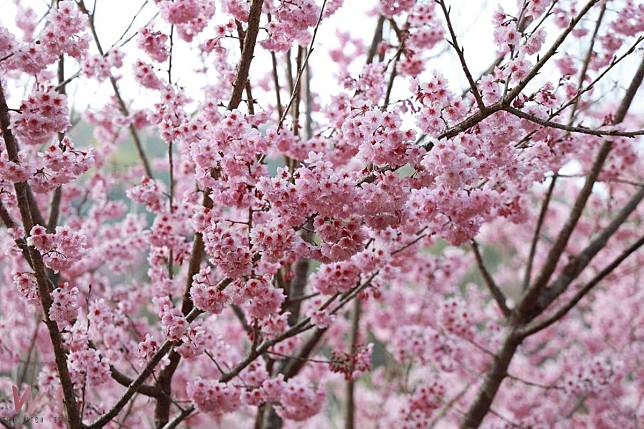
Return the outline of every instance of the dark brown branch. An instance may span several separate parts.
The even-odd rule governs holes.
[[[165,425],[164,425],[162,429],[173,429],[177,427],[182,421],[195,411],[194,407],[190,407],[181,411],[181,412]]]
[[[508,105],[504,105],[502,109],[516,116],[529,121],[546,127],[559,129],[573,133],[579,133],[597,136],[615,136],[632,138],[637,136],[644,135],[644,130],[628,131],[623,131],[615,129],[608,130],[594,129],[578,126],[572,126],[550,121],[530,114]]]
[[[279,119],[283,114],[283,110],[281,98],[281,88],[279,80],[279,76],[276,56],[274,51],[270,51],[272,66],[272,74],[274,86],[274,89],[276,97],[276,105]],[[267,16],[269,22],[271,22],[271,16],[269,13]]]
[[[292,131],[295,136],[298,136],[300,127],[299,123],[301,98],[302,82],[300,78],[298,78],[295,83],[295,87],[293,92],[294,96],[292,105],[291,106],[291,111],[293,123],[292,124]],[[302,60],[303,62],[304,49],[300,46],[298,46],[296,58],[296,70],[302,70],[303,74],[309,63],[303,65]]]
[[[437,0],[443,12],[451,39],[450,45],[454,48],[458,56],[464,73],[470,86],[470,89],[480,110],[484,110],[485,106],[484,102],[465,60],[464,55],[464,49],[459,46],[457,39],[450,17],[451,7],[449,11],[445,4],[444,0]]]
[[[599,2],[599,0],[590,0],[570,22],[566,28],[559,36],[547,52],[543,55],[532,69],[528,73],[525,78],[520,81],[517,86],[510,91],[506,96],[507,100],[512,100],[517,97],[532,79],[538,74],[541,69],[550,59],[556,53],[558,49],[563,43],[567,37],[586,14],[591,8]]]
[[[449,128],[439,135],[437,138],[439,140],[452,138],[463,132],[464,132],[473,127],[494,113],[502,109],[501,103],[497,102],[484,110],[480,110],[457,124]],[[429,142],[423,146],[427,149],[430,149],[432,142]]]
[[[277,66],[277,62],[275,53],[271,51],[271,56],[273,72],[273,78],[275,90],[276,99],[276,103],[278,115],[281,118],[283,114],[283,110],[281,98],[281,92],[280,94],[281,89],[279,80],[279,76]]]
[[[503,110],[503,105],[509,105],[538,73],[545,64],[555,53],[570,33],[583,17],[599,0],[590,0],[575,18],[573,18],[568,26],[560,35],[550,48],[517,86],[506,94],[502,100],[475,113],[459,123],[449,128],[438,136],[439,140],[447,138],[451,138],[469,129],[499,110]],[[424,148],[428,148],[430,143],[427,143]]]
[[[382,105],[382,110],[386,109],[389,103],[395,80],[397,76],[397,67],[403,52],[404,48],[404,39],[401,39],[401,44],[396,53],[393,59],[391,72],[388,81],[385,96]]]
[[[110,422],[124,407],[137,392],[137,390],[153,372],[155,368],[172,348],[176,344],[171,341],[165,341],[157,351],[139,374],[130,384],[120,399],[106,412],[91,424],[85,427],[88,429],[97,429],[101,428]],[[190,323],[202,313],[195,309],[186,316],[186,320]]]
[[[631,82],[617,111],[615,115],[613,120],[613,124],[618,124],[622,122],[625,118],[627,113],[638,90],[641,85],[644,78],[644,56],[641,61],[635,76]]]
[[[121,372],[113,366],[110,366],[110,371],[112,378],[124,387],[128,387],[132,384],[133,380],[129,377]],[[136,387],[136,392],[147,396],[155,398],[161,396],[161,390],[154,386],[141,384],[141,385]]]
[[[563,269],[559,277],[547,288],[543,292],[537,301],[533,312],[530,313],[530,319],[539,314],[544,310],[565,291],[572,282],[585,268],[606,244],[619,227],[626,221],[628,217],[638,206],[644,197],[644,188],[640,188],[639,190],[620,211],[617,215],[605,229],[578,255],[571,260]]]
[[[285,375],[285,379],[291,378],[297,375],[304,366],[308,358],[317,347],[322,338],[327,331],[327,328],[318,328],[305,343],[297,355],[287,360],[284,366],[279,372]]]
[[[0,199],[0,218],[8,229],[11,229],[16,228],[17,225],[11,216],[3,202]]]
[[[581,88],[582,81],[580,81],[578,90],[574,96],[556,110],[549,114],[548,119],[549,120],[553,119],[566,109],[572,105],[576,105],[579,101],[582,95],[593,89],[596,84],[611,70],[618,64],[634,52],[638,45],[644,40],[644,36],[640,36],[637,40],[631,47],[618,57],[614,58],[606,68],[600,73],[585,87]],[[522,147],[537,131],[531,131],[516,144],[517,147]],[[568,125],[572,125],[571,121]]]
[[[253,57],[261,16],[263,0],[253,0],[250,8],[247,32],[245,32],[241,57],[230,100],[227,106],[227,110],[234,110],[241,104],[243,91],[247,89],[249,72]],[[181,357],[176,351],[172,350],[169,357],[169,364],[162,369],[157,380],[156,386],[160,388],[164,394],[157,398],[157,402],[155,406],[155,425],[160,428],[168,424],[171,401],[171,386],[172,378],[179,364]],[[194,276],[199,270],[205,251],[202,233],[196,232],[194,238],[188,269],[187,278],[182,301],[182,313],[186,315],[190,314],[194,308],[190,293]],[[206,189],[204,193],[203,205],[212,209],[213,203]],[[231,280],[225,279],[226,286]]]
[[[559,234],[548,255],[540,274],[533,285],[524,294],[519,314],[529,314],[534,318],[534,311],[529,309],[535,302],[541,291],[545,287],[556,267],[560,257],[563,252],[572,233],[580,217],[597,178],[612,146],[611,141],[607,141],[602,144],[596,159],[576,200],[568,219]],[[643,59],[614,117],[613,123],[617,124],[623,121],[644,77],[644,59]]]
[[[238,68],[236,77],[233,86],[233,90],[227,108],[229,110],[233,110],[238,107],[242,100],[242,94],[246,86],[253,57],[257,38],[262,10],[263,0],[253,0],[250,9],[247,29],[244,40],[244,46],[242,50],[241,59]]]
[[[313,119],[312,115],[313,111],[313,94],[311,88],[311,68],[310,64],[306,64],[305,69],[305,92],[304,96],[305,116],[305,138],[310,139],[313,135]]]
[[[37,322],[30,341],[26,359],[22,369],[19,374],[17,381],[18,388],[21,389],[24,382],[27,376],[27,373],[31,364],[31,360],[36,343],[40,326]]]
[[[62,196],[62,186],[57,186],[54,192],[50,206],[49,215],[46,227],[48,233],[53,233],[58,223],[58,219],[59,215]],[[57,76],[59,85],[57,91],[59,94],[66,95],[66,87],[60,84],[65,81],[65,75],[64,56],[62,55],[58,58]],[[58,137],[59,145],[62,146],[61,142],[64,137],[64,133],[58,133]]]
[[[27,250],[35,272],[40,299],[43,309],[44,321],[48,329],[49,335],[52,342],[56,365],[63,392],[66,411],[71,429],[78,429],[82,427],[81,419],[75,397],[73,387],[67,364],[67,358],[63,344],[62,337],[56,322],[50,319],[49,312],[52,303],[47,272],[40,253],[33,247],[27,245]],[[19,165],[18,146],[12,132],[8,107],[2,85],[0,85],[0,124],[9,160]],[[30,185],[26,182],[14,183],[15,192],[25,234],[29,234],[34,225],[29,200]]]
[[[171,25],[170,29],[169,40],[169,45],[170,45],[169,49],[168,64],[167,72],[168,78],[168,84],[172,86],[172,66],[173,62],[174,44],[174,25]]]
[[[378,45],[382,42],[383,36],[384,16],[380,15],[378,18],[376,26],[370,47],[367,55],[367,59],[366,63],[371,64],[375,57],[378,52]]]
[[[506,334],[502,347],[495,357],[492,363],[492,367],[486,373],[483,383],[475,400],[471,407],[467,411],[461,424],[461,429],[469,429],[478,428],[486,415],[489,411],[495,396],[502,382],[507,375],[507,371],[511,361],[520,343],[520,339],[513,330]]]
[[[246,82],[245,89],[247,100],[247,105],[249,114],[254,114],[254,100],[252,94],[252,86],[249,78]],[[238,36],[240,48],[240,52],[243,53],[244,42],[245,38],[245,33],[242,26],[241,22],[235,20]]]
[[[606,277],[614,271],[625,260],[632,254],[638,250],[644,243],[644,236],[643,236],[624,251],[608,265],[597,274],[572,297],[569,302],[564,305],[549,317],[541,321],[535,321],[519,331],[520,335],[526,337],[542,330],[548,327],[562,318],[573,308],[598,284]]]
[[[485,378],[474,401],[467,411],[460,427],[466,429],[478,428],[489,411],[494,398],[507,374],[507,370],[514,355],[521,342],[525,337],[521,335],[519,329],[525,325],[525,320],[538,316],[540,312],[529,314],[535,307],[546,308],[534,304],[538,296],[534,292],[534,286],[524,294],[517,307],[516,314],[510,321],[510,326],[500,349],[492,363],[492,367],[487,372]],[[644,187],[637,193],[608,227],[587,248],[584,252],[565,267],[559,280],[553,284],[552,290],[556,292],[564,290],[585,267],[593,256],[605,245],[608,239],[635,208],[644,195]],[[641,64],[621,103],[615,118],[614,123],[622,122],[644,76],[643,66]],[[602,163],[610,148],[610,143],[606,142],[603,146],[593,168]],[[562,230],[566,231],[566,225]]]
[[[545,197],[543,201],[531,245],[527,261],[523,284],[523,289],[526,290],[530,284],[532,272],[532,268],[540,235],[541,231],[547,212],[556,183],[558,175],[555,173],[551,180],[551,182]]]
[[[355,385],[352,373],[354,368],[352,362],[349,372],[349,379],[346,384],[346,404],[345,429],[355,429]],[[354,304],[350,337],[350,352],[351,356],[355,356],[359,341],[359,333],[360,321],[362,310],[360,299],[356,298]]]
[[[600,12],[592,35],[590,41],[589,47],[587,51],[586,56],[582,65],[580,73],[577,87],[581,88],[586,77],[589,65],[594,53],[594,45],[606,11],[607,3],[603,2],[601,6]],[[574,102],[573,107],[570,113],[569,118],[569,126],[573,123],[576,111],[578,106],[578,102],[579,98],[576,99],[578,100]]]
[[[41,212],[37,202],[31,186],[27,186],[27,197],[29,204],[31,212],[33,223],[45,226],[47,225]]]
[[[546,258],[546,261],[541,268],[539,276],[535,280],[534,284],[528,288],[521,300],[521,305],[519,308],[519,314],[524,315],[530,311],[530,308],[550,279],[555,270],[561,256],[564,251],[573,232],[582,214],[592,190],[612,146],[611,142],[607,142],[603,143],[581,190],[576,199],[568,218],[559,233]]]
[[[293,325],[298,321],[299,317],[302,300],[297,299],[293,300],[293,297],[297,298],[303,296],[306,285],[310,263],[308,259],[299,259],[294,266],[294,276],[288,292],[288,303],[290,308],[291,314],[289,318],[289,324]],[[311,234],[305,231],[303,234],[305,240],[310,237]]]
[[[491,294],[505,317],[509,317],[512,311],[507,307],[505,295],[504,295],[485,266],[483,259],[476,241],[472,240],[471,246],[473,250],[477,263],[478,267]]]
[[[314,327],[309,317],[307,317],[285,332],[274,338],[265,341],[257,347],[253,347],[247,356],[230,371],[224,374],[220,377],[219,381],[223,383],[227,382],[238,376],[245,368],[269,350],[273,346],[287,339],[309,330]],[[356,286],[343,297],[335,308],[330,313],[335,314],[354,298],[360,292],[365,288],[369,286],[378,273],[377,271],[362,283]],[[336,294],[321,306],[320,311],[328,308],[339,295]],[[163,429],[176,427],[181,421],[176,419],[171,420],[175,426],[170,426],[166,425]],[[323,334],[324,329],[318,329],[314,336]],[[185,410],[189,415],[194,409],[194,405]]]
[[[7,228],[16,228],[17,226],[15,222],[4,205],[0,199],[0,218]],[[33,270],[33,264],[29,252],[28,247],[24,238],[19,238],[14,241],[20,250],[25,260]]]

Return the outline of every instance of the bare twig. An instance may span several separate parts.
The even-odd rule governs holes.
[[[586,77],[589,65],[594,53],[594,46],[607,6],[607,2],[603,2],[601,6],[600,12],[594,29],[591,37],[589,47],[587,51],[586,56],[582,65],[579,76],[578,85],[580,89]],[[573,122],[578,105],[578,100],[574,102],[573,107],[570,113],[569,118],[569,124],[570,126]]]
[[[132,27],[134,23],[143,10],[147,4],[149,0],[144,0],[140,7],[132,18],[130,22],[119,38],[117,39],[107,51],[108,53],[114,49],[124,38],[128,32]]]
[[[279,121],[278,126],[278,131],[282,128],[284,120],[292,105],[295,99],[296,95],[296,89],[302,77],[305,68],[313,51],[314,44],[317,34],[323,15],[327,0],[324,0],[320,12],[316,25],[314,28],[312,38],[309,44],[303,63],[299,69],[297,70],[297,74],[291,96],[287,105]]]
[[[143,149],[143,145],[137,130],[132,123],[128,127],[129,130],[145,172],[148,177],[153,178],[151,167]],[[94,14],[88,10],[83,0],[78,0],[78,4],[82,12],[87,15],[91,32],[100,55],[104,57],[105,53],[102,47],[96,28],[94,20]],[[125,117],[129,116],[129,110],[122,96],[115,78],[110,75],[109,79],[121,112]]]
[[[539,72],[543,67],[557,51],[567,37],[586,14],[589,10],[599,2],[599,0],[589,0],[576,16],[572,18],[569,24],[559,36],[549,49],[539,60],[536,64],[518,84],[518,85],[507,94],[507,99],[512,100],[517,97],[527,85]]]
[[[554,128],[559,129],[573,133],[578,133],[599,136],[615,136],[632,138],[637,136],[644,135],[644,130],[628,131],[623,131],[615,129],[607,130],[586,128],[586,127],[567,125],[540,118],[534,115],[521,111],[521,110],[505,104],[501,109],[518,117],[543,126],[549,128]]]
[[[449,11],[445,4],[444,0],[436,0],[442,9],[451,38],[451,42],[447,41],[454,49],[458,55],[461,66],[469,84],[472,93],[480,110],[484,110],[486,108],[480,93],[464,58],[464,49],[459,46],[457,39],[450,17],[451,7]]]

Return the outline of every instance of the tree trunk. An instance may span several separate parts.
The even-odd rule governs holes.
[[[521,342],[512,329],[507,335],[504,340],[502,348],[496,355],[492,366],[486,374],[484,381],[480,388],[476,398],[474,402],[466,413],[461,425],[461,429],[474,429],[479,427],[490,408],[495,396],[507,374],[507,370],[514,355]]]

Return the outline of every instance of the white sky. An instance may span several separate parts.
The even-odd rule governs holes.
[[[376,18],[370,14],[377,2],[373,0],[344,0],[344,6],[331,18],[323,21],[319,30],[310,64],[314,71],[313,90],[319,92],[324,100],[334,93],[335,81],[334,76],[339,69],[328,59],[327,51],[336,45],[335,30],[349,31],[353,37],[362,38],[368,46],[372,36]],[[499,3],[507,13],[514,13],[517,8],[517,0],[447,0],[452,7],[453,23],[461,44],[465,49],[465,56],[469,66],[475,76],[488,67],[496,56],[492,36],[492,14]],[[97,0],[97,30],[104,48],[110,47],[121,35],[145,0]],[[193,68],[199,65],[194,54],[189,51],[185,42],[176,39],[173,67],[173,74],[181,85],[198,98],[203,81],[194,79]],[[77,109],[84,110],[85,106],[100,107],[112,93],[108,82],[103,82],[100,86],[80,80],[69,86],[70,99]],[[454,51],[450,49],[437,58],[430,60],[426,67],[428,75],[433,70],[437,70],[445,76],[454,90],[459,91],[466,87],[466,81]],[[151,93],[136,86],[131,77],[120,82],[125,99],[134,100],[135,107],[149,104]],[[0,24],[15,29],[15,0],[0,0]],[[260,49],[251,69],[251,78],[255,77],[255,81],[270,69],[270,58],[265,50]],[[128,36],[149,21],[155,14],[157,10],[153,0],[149,0],[129,32]],[[630,79],[637,57],[612,72],[609,77],[625,81]],[[32,7],[41,15],[47,8],[48,0],[17,0],[22,5]],[[120,73],[126,75],[131,73],[131,62],[140,57],[147,61],[147,57],[138,53],[130,56]],[[586,52],[587,38],[581,41],[573,40],[569,46],[576,52]],[[166,32],[168,27],[158,15],[155,20],[156,28]],[[401,79],[391,99],[397,99],[396,92],[407,90]],[[557,29],[546,27],[549,31],[546,46],[556,35]],[[77,65],[67,65],[67,76],[79,69]],[[124,48],[126,53],[131,52],[135,45],[135,39]],[[218,12],[215,16],[215,22],[221,22],[220,7],[218,3]],[[594,21],[597,11],[593,11],[587,16]],[[260,32],[259,40],[265,39],[265,32]],[[86,0],[90,9],[94,0]],[[236,41],[230,39],[231,47],[235,47]],[[438,47],[433,50],[438,54],[442,48]],[[611,19],[612,10],[606,18]],[[355,65],[362,66],[361,60]]]

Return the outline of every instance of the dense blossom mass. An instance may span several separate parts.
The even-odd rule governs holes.
[[[644,420],[642,287],[644,199],[642,104],[644,6],[633,0],[516,0],[486,11],[491,45],[465,46],[459,10],[479,3],[444,0],[370,0],[364,21],[371,27],[329,29],[340,14],[353,13],[357,0],[157,0],[143,3],[113,46],[101,39],[99,0],[53,0],[47,9],[38,1],[14,0],[16,14],[2,12],[0,30],[0,276],[0,425],[15,429],[34,418],[33,427],[62,428],[413,428],[638,428]],[[487,70],[471,67],[474,49],[491,62]],[[192,60],[189,72],[177,62]],[[21,408],[22,397],[37,403]]]

